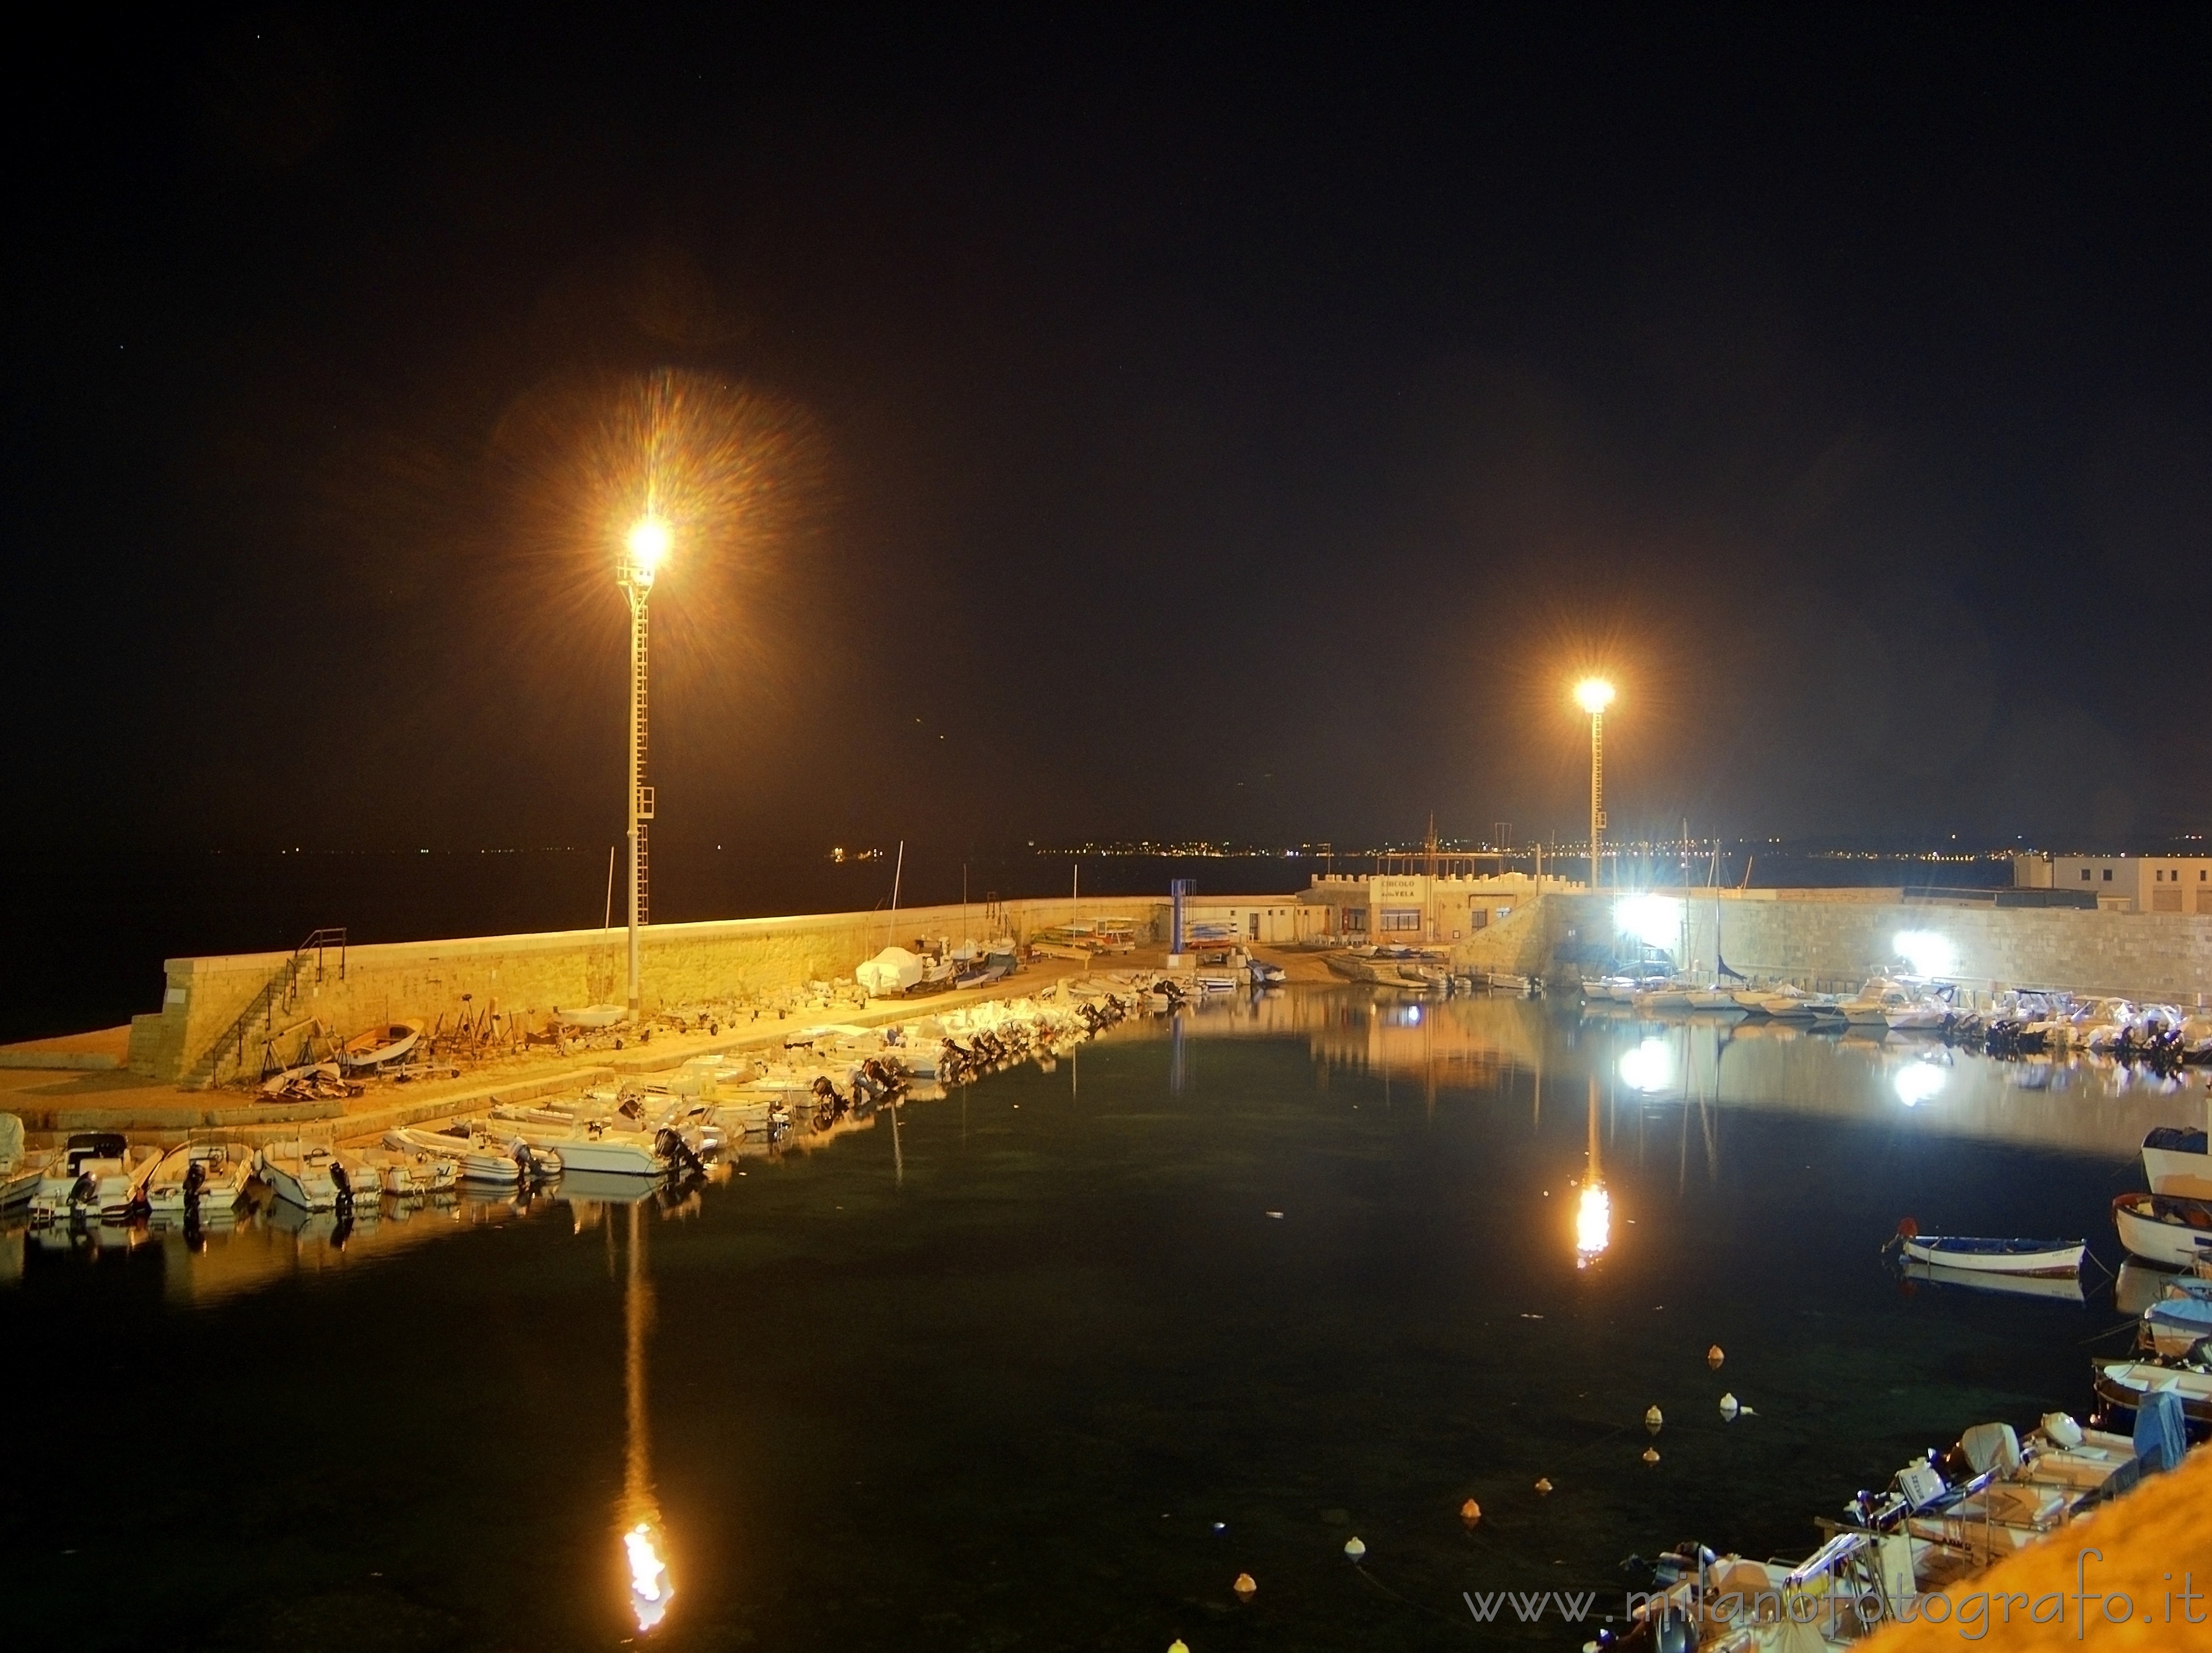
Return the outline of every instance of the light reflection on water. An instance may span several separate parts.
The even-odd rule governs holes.
[[[52,1359],[11,1362],[0,1396],[23,1427],[89,1440],[118,1417],[164,1417],[379,1450],[383,1431],[439,1443],[434,1470],[390,1486],[312,1478],[274,1500],[258,1473],[223,1480],[230,1521],[182,1523],[157,1551],[69,1501],[0,1511],[0,1583],[40,1628],[86,1647],[134,1645],[148,1625],[181,1623],[175,1645],[275,1646],[317,1611],[430,1627],[411,1645],[602,1647],[651,1627],[659,1645],[945,1646],[1067,1640],[1117,1625],[1132,1644],[1237,1636],[1280,1646],[1461,1646],[1460,1589],[1617,1588],[1616,1561],[1687,1535],[1758,1554],[1810,1548],[1810,1518],[1971,1423],[2087,1405],[2085,1344],[2118,1320],[2106,1285],[2087,1301],[1990,1298],[1893,1279],[1875,1255],[1901,1214],[1966,1232],[2078,1231],[2116,1263],[2105,1212],[2146,1129],[2202,1105],[2093,1065],[2001,1065],[1925,1043],[1583,1012],[1571,1002],[1426,1001],[1320,989],[1241,997],[1115,1033],[1053,1073],[1027,1067],[848,1127],[819,1151],[756,1159],[677,1212],[578,1199],[432,1207],[353,1228],[252,1218],[191,1251],[178,1235],[33,1243],[0,1302],[0,1344],[56,1350],[97,1383],[56,1385]],[[1342,1517],[1358,1529],[1385,1597],[1342,1566]],[[1640,1419],[1655,1404],[1671,1419],[1663,1462],[1642,1463]],[[68,1604],[94,1578],[114,1589],[92,1628]],[[1712,1401],[1726,1386],[1756,1413],[1724,1431]],[[611,1598],[602,1559],[618,1547],[623,1594]],[[1704,1361],[1711,1344],[1729,1350],[1727,1386]],[[1262,1585],[1247,1606],[1229,1588],[1244,1570]],[[676,1559],[685,1601],[662,1621]]]

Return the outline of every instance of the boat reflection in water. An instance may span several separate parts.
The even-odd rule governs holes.
[[[1603,1181],[1600,1142],[1597,1083],[1594,1073],[1589,1079],[1589,1104],[1588,1171],[1582,1188],[1576,1221],[1576,1250],[1577,1268],[1589,1268],[1604,1254],[1610,1243],[1610,1197]]]
[[[652,1492],[647,1391],[646,1337],[653,1316],[652,1288],[647,1270],[642,1200],[629,1205],[629,1261],[625,1291],[627,1437],[622,1539],[632,1615],[641,1634],[654,1630],[664,1620],[674,1592],[665,1558],[659,1512]]]

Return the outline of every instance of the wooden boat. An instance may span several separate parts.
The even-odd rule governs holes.
[[[2001,1275],[2063,1277],[2077,1275],[2087,1242],[2066,1240],[1918,1236],[1899,1236],[1903,1254],[1911,1261],[1963,1272]]]
[[[2188,1267],[2201,1260],[2212,1259],[2212,1200],[2158,1194],[2136,1193],[2116,1195],[2111,1207],[2119,1238],[2129,1252],[2148,1261],[2173,1267]]]
[[[2100,1399],[2116,1409],[2132,1413],[2148,1393],[2170,1389],[2182,1401],[2185,1419],[2200,1428],[2212,1425],[2212,1373],[2134,1359],[2100,1358],[2094,1360],[2093,1388]]]
[[[2161,1126],[2148,1133],[2140,1151],[2146,1177],[2153,1192],[2212,1200],[2212,1142],[2208,1142],[2207,1129]],[[2212,1111],[2212,1097],[2208,1097],[2208,1111]]]
[[[343,1069],[351,1072],[375,1069],[400,1060],[414,1049],[422,1030],[419,1023],[396,1023],[371,1029],[348,1041],[337,1054],[337,1061]]]

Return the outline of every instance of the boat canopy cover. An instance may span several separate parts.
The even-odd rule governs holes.
[[[2021,1461],[2018,1436],[2011,1425],[2000,1422],[1975,1425],[1960,1437],[1960,1448],[1975,1474],[1980,1474],[1996,1466],[2008,1471],[2017,1467]]]
[[[861,988],[875,997],[903,992],[921,981],[923,974],[922,961],[912,952],[895,945],[887,947],[872,958],[859,965],[854,973]]]
[[[2143,1147],[2148,1149],[2202,1155],[2208,1152],[2208,1138],[2206,1130],[2176,1127],[2159,1127],[2151,1130],[2144,1139]]]
[[[2138,1406],[2134,1437],[2136,1456],[2147,1472],[2170,1469],[2179,1465],[2186,1451],[2184,1404],[2181,1396],[2168,1389],[2148,1393]]]
[[[22,1161],[24,1150],[24,1130],[21,1119],[11,1114],[0,1113],[0,1171],[12,1170]]]

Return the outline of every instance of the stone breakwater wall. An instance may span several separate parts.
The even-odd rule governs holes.
[[[453,1022],[465,1011],[522,1013],[534,1027],[549,1010],[620,1002],[627,993],[627,933],[591,930],[358,945],[300,955],[273,953],[169,959],[161,1011],[132,1018],[127,1063],[134,1073],[176,1084],[206,1084],[259,1074],[264,1041],[313,1019],[342,1037],[392,1021]],[[646,1010],[737,997],[764,998],[842,975],[890,943],[911,946],[918,936],[988,939],[981,908],[954,906],[874,912],[652,925],[641,933],[643,992]],[[1135,921],[1140,941],[1157,945],[1167,934],[1169,908],[1163,898],[1102,898],[1009,902],[990,933],[1025,942],[1052,926],[1111,916]]]
[[[2212,915],[2012,908],[1905,901],[1897,889],[1655,892],[1680,900],[1687,939],[1669,948],[1703,972],[1711,970],[1717,949],[1732,968],[1758,980],[1788,980],[1821,989],[1850,988],[1897,963],[1900,932],[1930,933],[1947,942],[1956,961],[1948,976],[1982,994],[2006,988],[2048,988],[2193,1006],[2212,993]],[[1609,954],[1615,940],[1615,896],[1548,892],[1454,948],[1456,968],[1540,972],[1555,986],[1570,986],[1588,966],[1560,955],[1578,948]]]

